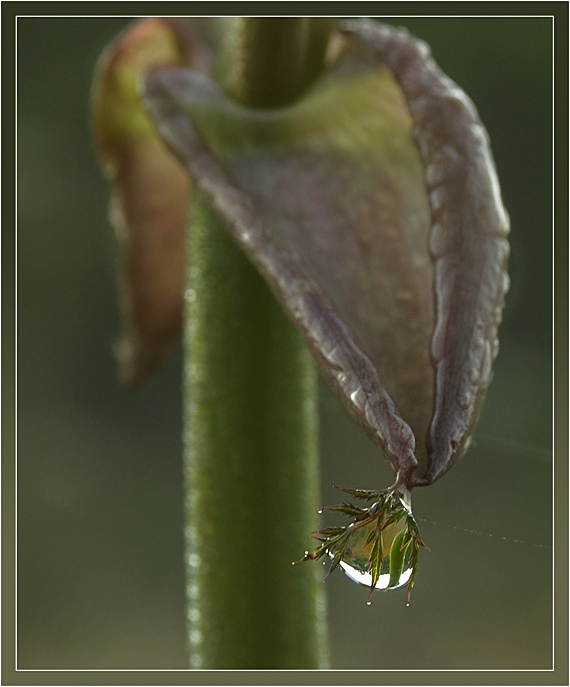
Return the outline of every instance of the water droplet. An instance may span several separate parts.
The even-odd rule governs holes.
[[[473,366],[469,372],[469,382],[474,386],[478,384],[480,376],[480,372],[477,366]]]
[[[327,342],[323,348],[322,352],[325,357],[330,364],[334,367],[338,369],[342,369],[344,367],[343,362],[342,348],[338,345],[331,346],[330,348]]]
[[[419,535],[418,527],[411,510],[411,493],[403,485],[396,490],[392,489],[382,491],[358,490],[343,489],[356,497],[367,499],[367,507],[356,507],[346,503],[334,508],[353,518],[348,526],[328,528],[319,532],[321,543],[310,556],[306,555],[305,559],[319,560],[322,556],[332,561],[326,580],[337,566],[352,580],[367,587],[370,594],[368,599],[370,603],[373,590],[389,590],[411,585],[417,568],[418,550],[424,545]]]
[[[433,188],[446,182],[447,180],[446,168],[440,164],[436,162],[432,162],[428,164],[425,171],[426,175],[426,181],[429,187]]]
[[[195,553],[192,553],[188,558],[188,564],[190,568],[197,568],[200,566],[201,560],[199,555]]]
[[[362,408],[366,397],[363,389],[360,387],[353,391],[350,395],[351,400],[358,408]]]
[[[493,357],[492,356],[491,345],[489,341],[485,341],[485,344],[483,354],[483,358],[481,368],[481,377],[482,381],[486,382],[490,379],[491,373],[491,369]]]
[[[471,395],[465,388],[457,397],[457,403],[461,409],[465,410],[469,409],[471,401]]]
[[[184,295],[187,302],[192,303],[196,300],[196,291],[192,289],[187,289],[189,290],[186,290]]]
[[[430,194],[430,198],[432,209],[433,211],[437,211],[445,204],[446,200],[446,190],[440,186],[433,189]]]
[[[196,646],[200,645],[203,641],[203,637],[201,631],[195,629],[190,632],[190,633],[189,637],[191,645]]]
[[[193,623],[199,621],[201,617],[201,613],[199,609],[197,608],[192,607],[189,611],[188,616],[189,621]]]
[[[406,529],[406,518],[402,519],[386,527],[382,532],[382,558],[379,578],[374,588],[381,590],[395,589],[406,585],[412,575],[413,567],[407,544],[402,553],[400,542]],[[372,582],[372,573],[371,556],[373,544],[373,540],[367,543],[377,526],[376,521],[371,524],[358,528],[351,537],[350,543],[343,558],[340,562],[340,566],[348,577],[358,583],[371,588]]]
[[[198,654],[195,653],[191,655],[190,660],[191,668],[201,668],[202,666],[202,658],[203,657]]]

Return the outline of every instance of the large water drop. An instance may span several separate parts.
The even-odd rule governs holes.
[[[312,553],[305,553],[303,560],[317,560],[325,556],[332,561],[327,577],[339,566],[351,580],[370,588],[369,602],[374,590],[391,590],[407,586],[409,595],[414,583],[419,548],[424,546],[411,510],[411,494],[406,488],[381,491],[342,489],[358,499],[369,503],[361,507],[346,503],[325,509],[348,515],[352,520],[348,526],[330,526],[313,534],[320,543]]]
[[[413,572],[413,564],[411,556],[407,555],[410,547],[410,542],[402,549],[401,545],[403,536],[406,530],[406,520],[404,518],[388,526],[381,532],[382,541],[381,543],[382,557],[379,577],[374,588],[381,590],[396,589],[407,584]],[[339,565],[351,580],[371,588],[373,580],[371,556],[374,540],[378,535],[378,523],[374,522],[366,526],[356,528],[350,539],[350,543]]]

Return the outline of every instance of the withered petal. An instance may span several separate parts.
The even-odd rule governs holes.
[[[187,173],[159,136],[154,123],[141,104],[139,88],[142,75],[152,66],[171,64],[187,64],[206,70],[212,67],[212,51],[200,38],[196,29],[189,23],[154,17],[136,21],[105,52],[97,65],[92,94],[93,129],[103,168],[114,185],[110,208],[111,217],[121,247],[120,264],[120,302],[123,325],[122,339],[118,349],[121,379],[128,387],[138,386],[155,371],[179,340],[182,323],[182,298],[185,258],[185,233],[190,181]]]
[[[470,102],[434,66],[422,45],[402,33],[367,21],[344,25],[347,34],[330,69],[297,104],[274,111],[252,110],[231,102],[209,79],[187,69],[159,69],[145,79],[146,101],[165,140],[185,164],[196,184],[202,188],[242,249],[256,265],[299,328],[325,375],[352,416],[382,449],[395,473],[412,485],[435,480],[466,446],[490,373],[477,356],[477,344],[494,339],[502,305],[504,263],[493,241],[503,241],[499,195],[485,137],[471,107],[446,106],[450,87],[461,103]],[[447,158],[434,168],[433,162],[448,143],[455,149],[463,132],[469,139],[460,150],[466,157],[449,170]],[[429,253],[439,226],[447,246],[441,257]],[[467,378],[476,392],[464,408],[456,404]],[[443,340],[441,357],[434,356],[434,347]],[[382,42],[390,44],[389,56],[381,54]],[[413,65],[412,74],[427,74],[431,79],[408,76]],[[428,181],[445,174],[445,182]],[[442,134],[438,144],[433,129]]]

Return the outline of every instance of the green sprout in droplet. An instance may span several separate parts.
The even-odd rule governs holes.
[[[332,561],[325,579],[340,565],[348,576],[360,583],[370,586],[369,603],[375,589],[388,590],[408,586],[408,604],[418,565],[418,554],[420,547],[427,548],[420,537],[418,526],[409,506],[409,493],[402,494],[396,489],[378,491],[340,489],[353,496],[370,503],[364,508],[346,502],[323,510],[339,512],[350,517],[352,522],[345,526],[327,527],[314,533],[314,538],[321,542],[312,553],[307,551],[302,561],[315,560],[328,556]]]

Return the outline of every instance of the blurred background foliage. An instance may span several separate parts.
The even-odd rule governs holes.
[[[186,668],[183,576],[180,355],[169,362],[166,370],[139,393],[127,393],[118,386],[112,347],[118,332],[115,280],[116,245],[107,218],[108,186],[101,176],[93,153],[88,124],[89,91],[94,65],[102,49],[130,20],[122,17],[18,19],[18,663],[20,668]],[[440,66],[472,96],[489,131],[512,228],[511,286],[493,383],[476,434],[475,444],[449,475],[432,487],[414,492],[414,508],[431,552],[423,552],[411,606],[406,609],[405,592],[377,594],[371,607],[366,606],[367,591],[336,572],[327,583],[333,668],[548,668],[551,662],[551,489],[552,483],[551,424],[551,279],[552,27],[550,18],[389,18],[384,21],[404,26],[429,43]],[[321,385],[322,503],[329,506],[340,500],[332,485],[380,489],[391,484],[391,473],[373,445],[353,426],[325,384]]]

